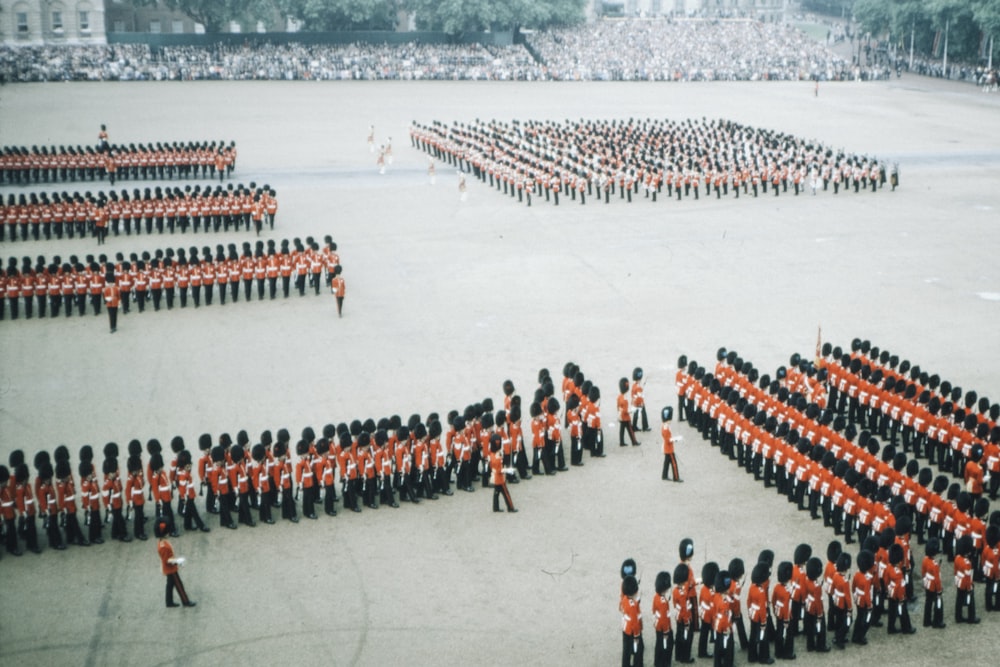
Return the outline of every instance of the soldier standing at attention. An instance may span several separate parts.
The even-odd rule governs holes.
[[[107,271],[105,284],[103,291],[103,298],[106,305],[109,318],[110,333],[115,333],[116,331],[118,310],[121,300],[120,290],[116,282],[115,275],[113,270]]]
[[[622,658],[622,667],[634,666],[639,667],[643,664],[643,654],[642,623],[638,593],[638,582],[635,576],[629,575],[624,578],[621,589],[620,610],[622,614],[623,645]]]

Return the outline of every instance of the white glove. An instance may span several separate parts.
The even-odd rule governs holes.
[[[186,562],[186,558],[184,557],[178,557],[175,559],[175,563],[179,566],[183,566]]]

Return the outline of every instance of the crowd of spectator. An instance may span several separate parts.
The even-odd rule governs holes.
[[[290,44],[187,46],[148,47],[140,44],[96,46],[0,48],[0,70],[7,81],[103,81],[273,80],[533,80],[542,76],[542,69],[523,46],[457,45],[408,43],[393,45],[360,43],[314,45]]]
[[[555,80],[796,80],[815,78],[830,80],[844,78],[849,75],[849,64],[826,47],[791,26],[747,20],[646,20],[623,22],[607,21],[532,35],[528,42],[547,67],[548,76]]]
[[[310,80],[458,80],[651,81],[866,80],[890,78],[894,68],[898,76],[909,62],[880,60],[873,52],[846,60],[829,47],[844,39],[843,27],[835,23],[823,44],[790,25],[738,19],[661,19],[605,20],[574,27],[528,34],[525,44],[510,45],[397,43],[301,44],[245,43],[240,45],[182,46],[152,46],[145,44],[0,47],[0,82],[71,81]],[[941,61],[915,60],[911,72],[982,84],[990,77],[984,67],[952,63],[945,74]]]

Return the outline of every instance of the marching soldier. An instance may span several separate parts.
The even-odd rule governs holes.
[[[144,489],[145,485],[140,456],[131,454],[127,462],[128,476],[125,483],[125,500],[133,515],[133,534],[135,538],[144,541],[148,539],[144,528],[145,521],[144,510],[145,498]],[[126,524],[129,520],[126,512]]]
[[[194,530],[196,526],[201,532],[211,532],[202,520],[195,504],[196,492],[192,472],[192,458],[190,452],[183,450],[178,453],[176,479],[178,494],[180,501],[179,513],[184,517],[184,530]]]
[[[55,472],[58,480],[56,487],[59,509],[61,514],[60,521],[64,524],[66,532],[66,542],[75,543],[80,546],[90,546],[80,527],[77,514],[76,489],[67,452],[65,458],[57,459]]]
[[[644,398],[644,386],[643,368],[637,367],[633,370],[632,377],[632,384],[630,390],[630,403],[632,414],[632,424],[633,432],[640,430],[640,422],[642,432],[649,432],[649,427]]]
[[[161,453],[155,453],[150,458],[150,466],[151,472],[150,485],[153,495],[153,499],[156,504],[156,516],[167,520],[171,528],[171,537],[178,537],[172,504],[173,498],[173,487],[165,470]]]
[[[79,472],[81,479],[80,493],[85,513],[85,524],[88,529],[87,540],[92,544],[103,544],[102,531],[103,525],[100,514],[102,490],[96,477],[94,465],[91,459],[84,459],[79,463]]]
[[[670,479],[670,474],[672,470],[674,482],[680,482],[684,481],[679,477],[678,467],[675,452],[675,439],[670,429],[670,422],[672,421],[673,409],[671,406],[665,406],[661,411],[662,426],[661,427],[661,434],[663,441],[663,447],[664,461],[661,475],[661,479],[665,481]]]
[[[126,503],[120,478],[117,462],[114,458],[108,457],[103,464],[103,472],[105,479],[102,489],[103,495],[103,501],[106,513],[110,513],[111,523],[111,538],[126,542],[133,540],[128,534],[126,523],[122,510]]]

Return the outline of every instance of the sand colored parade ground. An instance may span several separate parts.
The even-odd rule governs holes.
[[[648,656],[654,637],[649,609],[655,574],[675,567],[679,540],[695,539],[695,565],[741,556],[750,566],[764,547],[786,560],[800,541],[823,553],[833,534],[741,472],[679,424],[682,485],[660,482],[660,438],[648,432],[639,448],[618,449],[614,409],[617,380],[642,365],[654,429],[661,405],[676,404],[672,382],[678,354],[713,365],[715,348],[726,345],[771,374],[792,352],[813,353],[819,325],[826,341],[845,346],[857,335],[995,401],[1000,398],[996,353],[1000,323],[1000,98],[969,86],[906,76],[886,83],[823,84],[817,98],[811,84],[174,83],[9,85],[0,89],[0,144],[95,144],[99,125],[106,122],[113,142],[235,140],[240,151],[234,182],[269,184],[279,193],[278,223],[265,239],[331,235],[338,243],[348,289],[342,320],[330,295],[128,314],[110,337],[106,315],[0,323],[0,461],[16,447],[29,453],[67,443],[75,466],[80,445],[183,436],[193,450],[199,434],[288,428],[295,438],[306,425],[458,409],[489,396],[499,403],[504,378],[530,398],[541,366],[557,375],[570,359],[602,389],[609,456],[568,472],[510,487],[518,515],[492,514],[490,491],[300,523],[221,531],[176,537],[173,547],[189,559],[181,574],[198,608],[166,610],[155,542],[80,547],[0,559],[0,665],[218,664],[431,665],[607,665],[619,662],[618,565],[629,555],[639,563]],[[436,185],[429,184],[425,155],[409,147],[408,123],[482,119],[699,118],[705,116],[773,128],[901,165],[897,192],[669,201],[535,203],[529,208],[469,178],[467,201],[460,203],[457,174],[439,162]],[[879,663],[883,665],[986,664],[1000,652],[1000,616],[992,614],[976,627],[954,625],[951,566],[944,564],[947,629],[901,639],[872,628],[869,646],[816,657],[798,643],[799,665]],[[102,249],[90,240],[2,243],[2,257],[129,252],[255,240],[232,233],[112,237]],[[391,136],[395,161],[381,177],[365,142],[370,123],[379,143]],[[4,188],[9,192],[107,190],[106,183]],[[161,183],[124,182],[116,187],[150,187]]]

